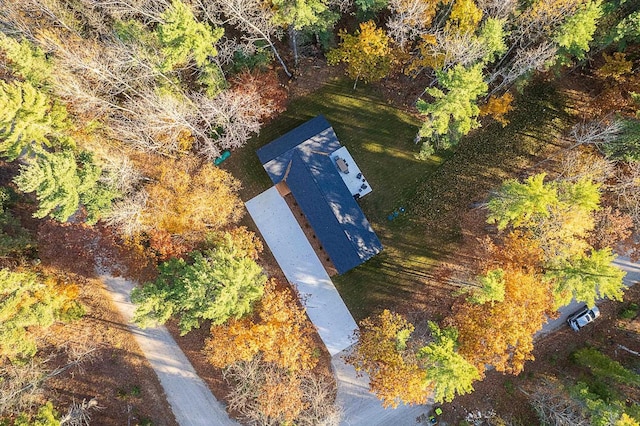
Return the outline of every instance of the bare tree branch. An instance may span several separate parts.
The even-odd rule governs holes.
[[[273,12],[270,8],[264,7],[262,0],[211,0],[205,4],[207,12],[213,16],[217,16],[221,13],[227,18],[228,22],[247,34],[255,40],[264,40],[268,44],[281,65],[287,76],[291,79],[291,74],[276,48],[272,38],[277,32],[276,26],[273,22]]]

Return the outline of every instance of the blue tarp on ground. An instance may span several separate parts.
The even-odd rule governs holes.
[[[382,250],[382,246],[360,207],[349,191],[329,155],[341,146],[331,126],[322,116],[318,116],[258,150],[258,156],[274,184],[284,179],[323,247],[340,275],[364,262]]]

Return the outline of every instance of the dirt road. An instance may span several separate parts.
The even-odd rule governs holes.
[[[137,342],[159,378],[177,422],[182,426],[226,426],[239,425],[231,420],[222,404],[216,400],[206,385],[198,376],[190,363],[175,341],[165,327],[148,328],[143,330],[130,323],[135,307],[130,301],[129,295],[134,287],[133,283],[122,278],[109,275],[100,275],[116,306],[127,322]]]
[[[566,321],[569,315],[575,312],[582,307],[585,303],[573,301],[568,305],[563,307],[559,310],[560,316],[556,319],[548,321],[543,327],[541,331],[537,333],[537,337],[547,334],[561,327],[566,325]],[[624,284],[628,287],[640,281],[640,264],[631,262],[628,257],[620,256],[612,263],[627,273],[624,279]]]

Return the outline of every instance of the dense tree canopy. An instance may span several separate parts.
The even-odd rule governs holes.
[[[477,368],[468,361],[457,351],[458,343],[458,331],[454,328],[441,329],[435,324],[430,322],[429,326],[434,340],[420,350],[418,356],[424,359],[427,378],[433,386],[435,402],[452,401],[456,394],[462,395],[473,391],[472,383],[482,377]]]
[[[589,45],[593,38],[598,20],[602,17],[603,13],[601,0],[587,2],[580,7],[574,15],[568,17],[558,30],[555,40],[561,48],[560,55],[564,54],[571,58],[575,58],[580,60],[585,58],[585,54],[589,51]]]
[[[532,359],[533,337],[547,320],[547,316],[552,314],[552,297],[550,289],[541,282],[535,275],[518,270],[504,269],[505,289],[504,301],[481,305],[473,304],[466,304],[453,316],[453,323],[459,331],[459,353],[474,364],[480,371],[484,371],[485,365],[492,365],[499,371],[517,374],[522,370],[526,361]]]
[[[48,95],[34,87],[29,81],[9,83],[0,80],[0,137],[2,141],[0,145],[0,154],[11,162],[23,154],[33,154],[34,147],[64,145],[69,146],[73,145],[71,139],[65,135],[64,131],[70,128],[66,110],[63,106],[53,103]]]
[[[238,195],[239,182],[227,172],[209,163],[201,164],[189,159],[174,161],[164,161],[157,164],[153,173],[155,181],[146,187],[148,198],[141,220],[145,228],[156,228],[164,230],[171,234],[190,235],[201,235],[208,230],[219,229],[238,220],[242,212]]]
[[[439,141],[437,145],[443,147],[448,147],[457,143],[460,137],[466,134],[472,129],[481,126],[476,119],[480,111],[476,103],[477,98],[487,92],[487,84],[483,81],[482,66],[478,64],[470,68],[458,65],[447,71],[437,71],[438,81],[446,92],[436,87],[426,89],[425,92],[433,98],[434,102],[428,102],[422,99],[418,101],[417,106],[419,112],[427,117],[419,132],[420,136],[424,138],[434,138]],[[426,154],[432,145],[431,141],[427,141],[423,146],[422,152]]]
[[[257,262],[246,256],[238,255],[231,244],[222,244],[214,249],[203,253],[194,251],[189,262],[183,259],[172,259],[159,266],[159,276],[155,281],[147,283],[132,292],[132,300],[137,306],[133,320],[142,327],[158,324],[163,324],[172,316],[177,317],[181,334],[185,334],[194,328],[199,328],[202,320],[211,320],[214,325],[220,325],[231,319],[239,319],[252,312],[255,303],[262,297],[266,278]]]
[[[521,180],[508,179],[488,197],[488,221],[494,225],[487,254],[464,279],[474,288],[456,301],[453,316],[427,330],[388,310],[363,321],[351,362],[371,377],[371,389],[387,406],[426,402],[431,395],[443,402],[469,391],[488,365],[509,373],[519,373],[533,352],[533,336],[554,309],[574,298],[592,305],[599,297],[621,299],[623,274],[612,266],[613,246],[640,225],[640,137],[637,43],[640,39],[640,13],[632,0],[443,0],[297,0],[121,1],[3,0],[0,12],[0,156],[11,163],[2,174],[7,185],[37,199],[37,205],[21,204],[16,212],[64,221],[109,222],[103,233],[121,234],[156,262],[162,260],[158,278],[135,291],[136,321],[142,326],[176,317],[183,334],[209,319],[213,324],[206,355],[230,377],[230,407],[255,424],[318,424],[327,416],[314,404],[331,400],[334,391],[307,374],[318,363],[310,326],[293,293],[270,284],[258,263],[260,251],[254,234],[235,228],[244,211],[239,195],[240,181],[226,170],[252,175],[254,169],[236,156],[221,168],[211,164],[226,150],[240,149],[261,129],[262,123],[285,109],[288,90],[306,85],[286,81],[323,64],[323,52],[331,65],[342,64],[355,86],[361,79],[424,118],[416,139],[425,139],[418,157],[427,158],[438,149],[467,149],[475,140],[473,131],[491,119],[508,128],[523,97],[516,96],[538,70],[550,81],[576,63],[575,76],[585,69],[603,91],[600,102],[575,112],[565,105],[563,118],[584,123],[553,122],[562,137],[555,142],[590,152],[577,174],[565,173],[570,166],[556,160],[539,163],[550,171]],[[0,356],[29,358],[36,349],[34,335],[65,313],[73,290],[26,271],[2,269],[0,278]],[[0,191],[0,253],[4,265],[38,259],[32,239],[8,210],[15,207],[13,188]],[[608,415],[625,424],[624,408],[607,403],[585,386],[575,389],[598,422]],[[514,162],[494,176],[515,175],[522,163]],[[307,55],[313,64],[298,69],[299,57]],[[53,417],[53,406],[44,406],[40,417]],[[249,181],[247,193],[261,186]],[[348,28],[333,32],[336,21]],[[288,61],[295,63],[296,72],[289,72]]]
[[[50,85],[53,72],[53,64],[45,55],[43,51],[32,43],[27,39],[23,39],[19,41],[3,33],[0,33],[0,51],[2,51],[9,61],[8,67],[16,74],[36,87],[41,88]]]
[[[578,255],[589,248],[585,238],[594,226],[593,212],[599,208],[601,185],[588,179],[581,179],[575,182],[567,182],[553,181],[545,182],[545,173],[528,177],[523,184],[515,180],[507,180],[488,202],[488,222],[497,224],[499,230],[505,229],[509,224],[513,227],[531,230],[544,250],[548,260]]]
[[[566,181],[556,181],[544,182],[545,174],[528,177],[524,183],[513,180],[506,181],[488,203],[488,222],[498,224],[498,229],[503,229],[509,226],[528,230],[545,254],[544,265],[546,276],[554,281],[554,293],[556,308],[568,304],[573,298],[591,305],[599,298],[621,299],[624,273],[611,264],[615,257],[609,248],[595,250],[590,247],[588,237],[595,224],[594,212],[600,208],[600,184],[584,177],[580,178],[574,182]]]
[[[278,290],[273,280],[265,284],[265,293],[257,308],[260,321],[256,322],[249,320],[231,321],[226,325],[211,327],[211,336],[205,348],[211,363],[221,369],[239,361],[249,361],[260,352],[262,360],[275,363],[282,368],[292,371],[299,371],[310,370],[317,363],[317,359],[313,357],[313,348],[312,331],[307,320],[303,309],[297,306],[290,290]]]
[[[390,47],[390,40],[383,28],[377,28],[373,21],[361,23],[358,31],[353,35],[348,34],[345,30],[341,30],[339,34],[342,40],[337,48],[327,53],[328,63],[335,65],[343,61],[347,66],[347,73],[354,81],[354,89],[359,79],[363,79],[367,82],[377,81],[388,75],[391,69],[392,61],[392,51]]]
[[[527,178],[523,184],[515,180],[510,180],[503,183],[501,188],[495,196],[491,198],[488,204],[489,213],[488,220],[489,223],[496,223],[500,230],[504,229],[510,224],[515,227],[526,226],[532,221],[535,216],[549,217],[548,206],[557,203],[557,192],[553,186],[544,184],[545,174],[539,174]]]
[[[77,294],[77,288],[73,285],[60,285],[55,279],[39,276],[32,272],[14,272],[7,269],[0,269],[0,362],[4,358],[28,358],[34,356],[37,350],[36,337],[38,330],[49,328],[55,321],[65,317],[65,312],[76,308],[74,300]]]
[[[498,268],[489,271],[478,278],[480,287],[473,290],[471,295],[468,300],[473,303],[482,304],[490,302],[500,302],[504,301],[505,295],[505,291],[504,270]]]
[[[178,0],[173,0],[171,5],[161,16],[162,23],[158,27],[158,36],[162,47],[161,51],[164,57],[163,68],[169,70],[177,66],[184,66],[191,58],[198,67],[204,66],[212,57],[217,55],[215,44],[222,36],[224,31],[220,28],[215,30],[205,23],[197,22],[192,12],[187,5]]]
[[[594,306],[597,299],[606,298],[621,301],[623,292],[622,280],[626,273],[613,265],[615,256],[609,248],[600,250],[594,250],[588,255],[584,254],[580,256],[560,261],[557,265],[550,266],[547,270],[546,276],[556,283],[554,291],[557,306],[567,305],[574,299],[580,302],[584,302],[589,306]]]
[[[71,151],[65,151],[52,153],[39,149],[34,157],[25,165],[21,166],[21,172],[15,179],[18,188],[24,192],[35,192],[39,204],[34,216],[40,218],[48,215],[60,221],[67,221],[82,205],[86,210],[88,223],[95,223],[109,208],[113,199],[118,196],[117,192],[100,182],[102,172],[100,167],[95,164],[92,154],[83,151],[78,157]]]
[[[425,371],[421,368],[415,355],[407,346],[407,341],[414,329],[413,325],[406,321],[401,315],[385,310],[380,314],[364,320],[360,323],[360,330],[358,343],[354,352],[349,358],[349,362],[353,364],[357,370],[366,372],[370,378],[370,389],[382,402],[385,407],[397,407],[400,403],[411,404],[422,404],[426,402],[430,390]]]

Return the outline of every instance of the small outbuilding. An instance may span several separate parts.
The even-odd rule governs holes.
[[[346,148],[342,146],[329,122],[322,116],[317,116],[268,144],[257,150],[257,154],[265,170],[282,196],[291,195],[311,226],[321,245],[329,257],[338,274],[342,274],[370,259],[382,250],[382,245],[356,200],[372,191],[371,187]]]

